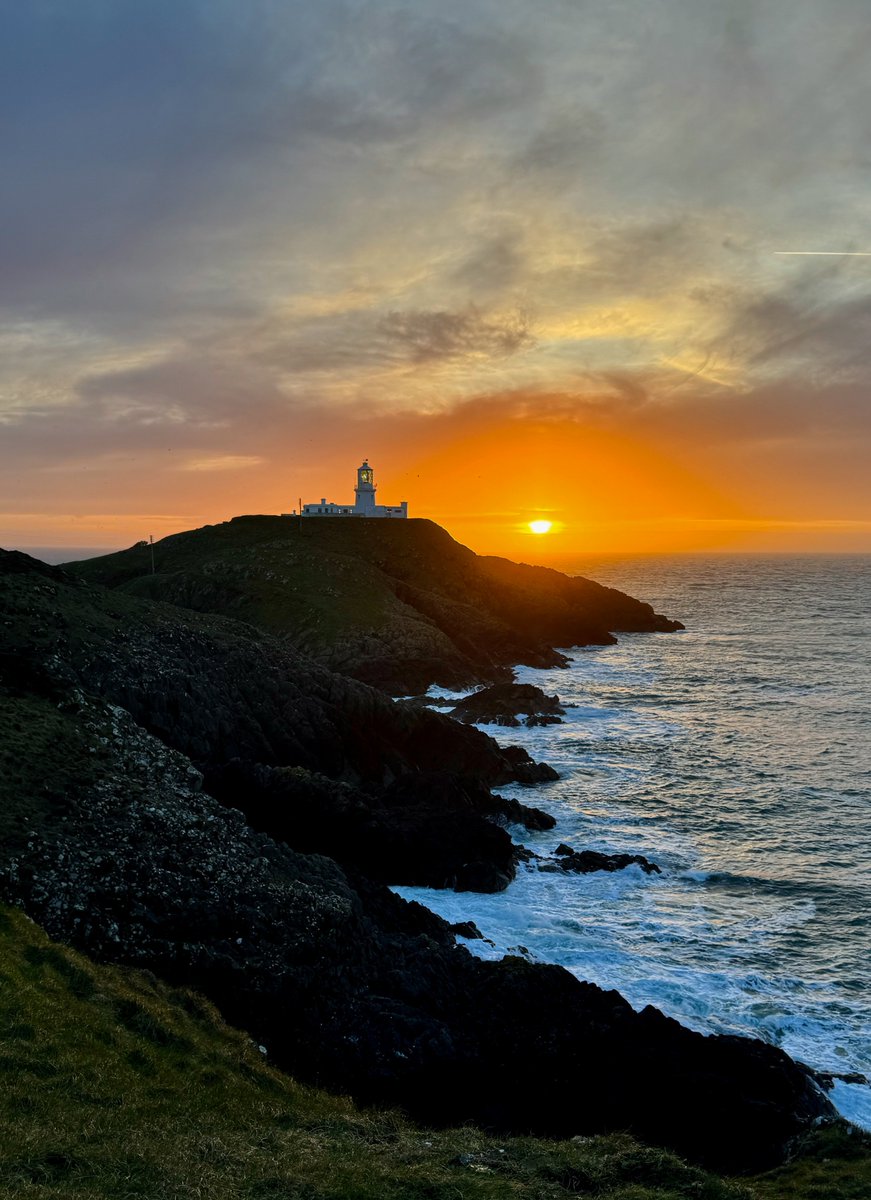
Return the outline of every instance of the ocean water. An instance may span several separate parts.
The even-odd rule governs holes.
[[[568,710],[563,725],[497,732],[500,741],[518,743],[559,770],[560,780],[535,790],[503,789],[556,815],[557,829],[540,835],[517,829],[514,836],[542,855],[564,841],[576,848],[645,854],[663,869],[659,877],[637,869],[575,877],[522,868],[508,891],[494,897],[397,887],[452,921],[473,919],[489,942],[466,941],[471,952],[494,958],[508,951],[563,965],[579,977],[619,991],[638,1009],[650,1003],[698,1031],[739,1033],[760,1037],[820,1071],[871,1074],[871,556],[716,556],[585,559],[570,573],[583,574],[647,600],[689,627],[677,635],[623,635],[615,647],[576,649],[568,670],[518,670],[518,678],[559,694]],[[845,1116],[871,1129],[871,1085],[838,1081],[830,1097]]]
[[[115,552],[123,547],[113,547],[109,548],[92,546],[86,547],[67,546],[59,547],[16,545],[3,547],[9,549],[16,549],[42,561],[53,565],[85,559]]]

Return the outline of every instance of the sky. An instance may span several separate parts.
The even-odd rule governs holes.
[[[587,551],[871,551],[871,27],[866,0],[299,0],[0,0],[0,137],[4,164],[0,220],[0,545],[117,547],[250,512],[284,512],[321,496],[347,503],[363,457],[374,465],[380,503],[409,502],[411,515],[435,519],[473,549],[537,561]],[[528,521],[551,520],[548,536],[530,535]]]

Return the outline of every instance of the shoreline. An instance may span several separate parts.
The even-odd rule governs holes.
[[[463,942],[474,955],[492,959],[505,952],[522,953],[532,961],[557,963],[603,987],[616,987],[638,1011],[650,1002],[698,1032],[761,1037],[771,1044],[783,1044],[791,1054],[820,1073],[870,1075],[864,1059],[840,1061],[833,1050],[844,1035],[833,1015],[826,1052],[821,1041],[815,1053],[806,1038],[824,1039],[824,1027],[802,1026],[802,1015],[814,995],[805,982],[805,996],[794,1010],[782,1009],[788,1026],[785,1036],[757,1004],[758,1014],[748,1020],[751,985],[765,995],[765,980],[743,982],[728,942],[722,945],[723,982],[698,977],[716,971],[716,955],[707,955],[703,966],[691,945],[689,961],[697,965],[681,969],[673,947],[688,935],[678,924],[667,934],[678,906],[703,904],[713,920],[722,905],[735,905],[756,923],[769,908],[806,902],[779,894],[779,884],[751,883],[730,875],[723,861],[702,863],[686,832],[668,831],[668,819],[630,800],[623,814],[615,796],[591,814],[583,792],[595,791],[595,783],[571,782],[566,776],[566,759],[548,749],[561,739],[573,740],[573,721],[601,724],[601,713],[568,705],[567,724],[532,730],[481,726],[500,740],[515,738],[537,757],[557,765],[561,779],[539,793],[541,805],[559,820],[555,830],[531,836],[517,830],[517,839],[546,854],[560,841],[610,852],[640,852],[665,866],[665,877],[647,876],[631,866],[619,876],[544,879],[521,867],[507,894],[490,897],[442,894],[424,889],[400,888],[398,894],[426,905],[452,923],[473,920],[487,941]],[[871,1090],[857,1081],[836,1080],[831,1096],[844,1116],[866,1129],[871,1128]],[[583,918],[606,923],[621,950],[567,927],[560,943],[556,924],[562,913],[575,924]],[[519,668],[518,679],[553,693],[567,674]],[[619,914],[641,905],[649,913],[648,928]],[[774,1015],[791,995],[777,983],[769,1007]],[[612,657],[621,655],[620,646],[568,653]],[[747,887],[764,892],[755,911]],[[656,931],[671,938],[657,945]],[[575,892],[575,903],[566,902],[564,894]],[[774,889],[770,899],[764,894],[768,886]],[[725,1002],[717,1008],[717,992]],[[665,899],[650,895],[655,888]],[[583,674],[583,663],[572,665]],[[432,689],[437,698],[446,690]]]

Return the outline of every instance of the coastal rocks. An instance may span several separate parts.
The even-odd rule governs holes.
[[[870,1082],[868,1077],[859,1072],[838,1073],[817,1071],[806,1068],[821,1087],[827,1091],[832,1091],[837,1081],[854,1085],[869,1086]]]
[[[515,875],[516,850],[506,829],[513,824],[541,830],[554,824],[545,812],[491,795],[489,788],[513,781],[531,785],[557,776],[518,747],[502,747],[482,732],[417,706],[393,701],[375,689],[331,673],[272,638],[240,624],[155,605],[77,583],[57,569],[26,571],[27,556],[13,557],[3,590],[11,628],[0,647],[5,677],[37,681],[58,700],[75,691],[92,694],[126,710],[140,727],[190,758],[225,804],[244,809],[253,823],[301,851],[324,853],[381,881],[473,890],[502,890]]]
[[[381,793],[382,802],[389,809],[418,806],[451,813],[475,812],[501,827],[516,825],[529,830],[541,831],[553,828],[556,822],[554,817],[540,809],[523,804],[516,800],[495,795],[476,778],[447,771],[440,771],[417,776],[405,775],[396,780]]]
[[[577,851],[565,844],[560,844],[554,851],[555,857],[550,859],[538,858],[538,867],[539,871],[552,872],[560,871],[583,874],[601,871],[614,872],[637,864],[645,874],[661,874],[661,868],[641,855],[619,854],[610,855],[591,850]]]
[[[207,789],[224,803],[242,810],[252,826],[300,851],[326,854],[348,868],[386,883],[487,892],[503,891],[515,874],[518,853],[504,826],[517,824],[533,830],[553,827],[554,819],[542,811],[494,795],[478,780],[445,772],[402,776],[385,789],[367,792],[298,768],[275,768],[237,760],[207,774]]]
[[[495,963],[477,960],[468,974],[462,1009],[488,1069],[486,1080],[461,1061],[450,1075],[421,1090],[417,1112],[424,1120],[438,1120],[449,1093],[462,1111],[493,1128],[535,1129],[545,1126],[560,1137],[623,1128],[654,1144],[668,1144],[689,1157],[731,1172],[764,1167],[783,1154],[796,1129],[833,1116],[831,1107],[813,1081],[782,1052],[759,1041],[735,1037],[707,1037],[688,1031],[650,1006],[638,1015],[619,995],[580,982],[564,970],[513,957]],[[500,1059],[504,1047],[512,1044],[523,1051]]]
[[[462,890],[501,891],[515,875],[514,845],[506,832],[464,800],[461,787],[441,790],[442,804],[433,804],[429,795],[416,792],[414,787],[390,789],[376,796],[298,769],[276,768],[236,761],[210,773],[206,781],[211,792],[223,802],[243,810],[251,826],[304,852],[320,852],[381,882]]]
[[[392,701],[378,690],[324,669],[285,643],[240,623],[137,600],[120,593],[84,586],[57,568],[47,568],[24,556],[0,552],[0,565],[7,622],[0,634],[0,654],[25,662],[21,670],[46,672],[125,708],[145,728],[204,768],[237,758],[266,764],[296,766],[367,787],[385,785],[404,774],[446,769],[484,781],[489,787],[511,782],[533,783],[557,777],[550,766],[535,763],[521,748],[503,748],[479,730],[461,725],[442,714]]]
[[[486,940],[474,921],[469,920],[449,924],[450,931],[457,936],[462,937],[468,940]]]
[[[723,1169],[738,1170],[775,1163],[789,1139],[832,1111],[807,1074],[777,1049],[744,1039],[702,1038],[650,1009],[638,1015],[617,995],[580,982],[561,968],[531,964],[516,958],[481,963],[459,947],[445,922],[357,872],[345,872],[330,858],[290,850],[203,791],[189,761],[141,729],[122,709],[84,698],[77,718],[100,759],[96,777],[81,779],[18,847],[0,846],[0,897],[19,905],[52,934],[103,960],[149,968],[175,984],[198,988],[267,1050],[271,1061],[301,1077],[378,1104],[399,1105],[423,1120],[453,1125],[473,1121],[508,1132],[535,1131],[552,1136],[624,1129]],[[348,784],[347,803],[356,804],[355,790]]]
[[[532,785],[555,780],[559,778],[557,771],[548,764],[534,762],[524,749],[516,746],[509,746],[500,748],[504,757],[510,765],[511,775],[508,779],[495,780],[494,784],[508,782],[512,779],[525,785]]]
[[[560,723],[564,712],[557,696],[547,696],[540,688],[527,684],[504,683],[485,688],[459,700],[450,715],[465,723],[478,724],[493,724],[505,727],[532,726]]]

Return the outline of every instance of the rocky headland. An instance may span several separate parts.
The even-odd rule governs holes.
[[[430,520],[361,521],[326,518],[306,521],[270,516],[250,516],[165,538],[152,549],[144,543],[124,551],[68,566],[76,576],[134,595],[241,620],[280,637],[333,670],[374,685],[396,696],[422,692],[433,683],[448,687],[508,681],[512,665],[553,666],[566,661],[555,647],[614,643],[616,632],[672,631],[683,627],[645,604],[614,589],[548,569],[475,554]]]
[[[471,724],[389,696],[364,679],[401,691],[502,681],[513,661],[558,662],[556,646],[611,639],[611,629],[676,629],[636,600],[549,572],[477,558],[427,522],[323,522],[311,536],[281,518],[251,518],[173,538],[155,547],[156,574],[142,574],[139,548],[63,571],[15,553],[0,552],[0,896],[40,922],[51,935],[105,962],[145,967],[171,983],[195,987],[266,1047],[273,1061],[303,1078],[369,1101],[399,1104],[414,1116],[437,1124],[474,1121],[492,1129],[571,1136],[620,1129],[722,1169],[743,1170],[776,1163],[794,1138],[833,1111],[810,1074],[780,1051],[753,1040],[695,1035],[650,1007],[638,1014],[617,994],[580,982],[566,971],[513,958],[485,963],[469,955],[443,920],[389,892],[388,881],[491,891],[506,887],[523,855],[508,827],[547,828],[546,785],[532,806],[501,798],[491,790],[509,782],[545,783],[554,773],[518,749],[504,749]],[[557,859],[568,869],[590,869],[584,853],[565,847]]]

